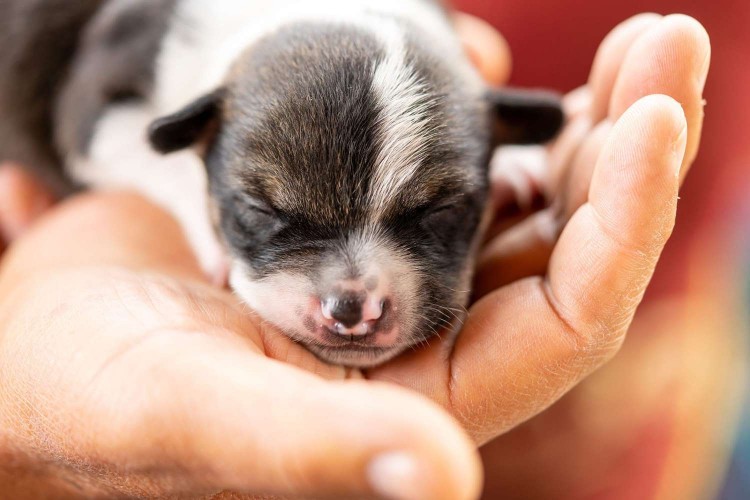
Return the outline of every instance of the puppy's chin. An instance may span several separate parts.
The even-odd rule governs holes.
[[[411,344],[408,343],[409,336],[402,336],[399,326],[392,326],[386,330],[378,330],[377,326],[370,334],[357,336],[353,335],[349,337],[336,334],[324,327],[306,332],[280,330],[297,343],[305,347],[321,360],[330,364],[362,369],[371,368],[386,363],[408,349]]]
[[[310,343],[310,344],[302,342],[305,347],[321,360],[330,364],[362,369],[372,368],[383,364],[393,359],[403,352],[407,347],[402,345],[398,345],[389,347],[364,347],[354,346],[342,347],[326,346]]]

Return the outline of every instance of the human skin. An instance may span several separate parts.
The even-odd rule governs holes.
[[[474,498],[482,481],[476,449],[545,409],[618,351],[674,223],[678,189],[696,153],[702,120],[702,94],[710,52],[707,34],[697,22],[683,16],[639,16],[618,27],[599,49],[589,84],[566,98],[572,119],[551,151],[546,191],[551,207],[533,215],[488,242],[480,260],[475,302],[455,346],[439,339],[378,369],[360,372],[325,365],[241,306],[230,293],[213,288],[202,276],[174,220],[141,198],[126,193],[86,194],[52,208],[26,232],[15,228],[0,270],[0,455],[6,458],[0,484],[4,491],[53,491],[93,495],[133,495],[210,494],[225,490],[286,495],[390,495],[396,498]],[[458,23],[474,59],[492,83],[502,83],[511,66],[503,42],[475,20],[465,17]]]

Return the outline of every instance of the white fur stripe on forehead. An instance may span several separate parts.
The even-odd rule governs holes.
[[[393,33],[389,19],[405,19],[418,26],[436,52],[456,63],[468,80],[476,80],[476,76],[461,54],[461,45],[443,14],[432,2],[421,0],[180,0],[169,33],[165,38],[159,58],[155,102],[158,112],[172,112],[221,84],[231,64],[242,52],[259,39],[290,23],[304,21],[338,23],[359,27],[372,33],[387,45]]]
[[[430,98],[414,69],[407,65],[404,36],[395,23],[384,22],[379,34],[386,44],[384,58],[374,69],[372,89],[379,107],[378,126],[381,144],[377,156],[369,201],[374,219],[379,218],[402,188],[415,174],[425,154],[430,134],[434,131],[430,129],[429,112]]]

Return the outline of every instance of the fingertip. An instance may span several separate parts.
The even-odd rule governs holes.
[[[685,142],[687,131],[687,119],[682,105],[670,96],[662,94],[653,94],[641,98],[632,105],[615,125],[615,133],[629,134],[631,130],[641,129],[640,134],[644,140],[651,138],[649,142],[658,146],[665,141],[673,146],[672,150],[676,154],[680,155],[684,154]]]
[[[382,383],[351,381],[346,385],[353,385],[354,391],[376,391],[383,402],[390,400],[388,406],[395,412],[391,421],[382,423],[393,426],[393,435],[403,434],[398,444],[389,444],[384,451],[373,456],[368,463],[366,470],[367,479],[374,492],[388,498],[409,500],[427,498],[438,500],[471,500],[479,498],[483,482],[481,461],[475,444],[457,422],[435,403],[404,388]],[[412,430],[403,435],[406,429]]]
[[[596,54],[589,79],[589,85],[593,97],[590,112],[592,120],[596,122],[607,116],[611,98],[620,68],[630,48],[639,37],[662,19],[661,15],[653,13],[643,13],[632,17],[618,24],[603,40]]]
[[[657,255],[671,234],[675,218],[679,185],[679,175],[686,148],[687,134],[687,123],[682,106],[672,97],[664,95],[650,95],[640,99],[627,109],[614,126],[605,144],[594,172],[589,195],[589,199],[599,219],[620,242],[628,247],[645,249]]]
[[[604,37],[597,53],[597,60],[595,60],[595,64],[604,62],[614,56],[620,53],[620,58],[625,54],[622,52],[627,50],[629,46],[639,35],[662,19],[662,15],[655,13],[640,13],[629,18],[621,22],[617,25]]]
[[[686,62],[686,68],[683,74],[684,83],[679,91],[674,94],[681,102],[687,116],[688,130],[687,150],[685,154],[681,171],[681,180],[685,177],[692,163],[697,156],[703,127],[705,101],[703,95],[710,68],[712,51],[710,37],[704,26],[694,18],[683,14],[673,14],[666,17],[663,22],[664,43],[671,45],[677,53],[681,54]]]
[[[704,27],[694,18],[681,14],[673,14],[663,18],[639,37],[628,52],[613,91],[609,115],[612,120],[617,119],[637,98],[650,94],[663,93],[676,97],[685,107],[694,108],[696,100],[700,100],[709,69],[711,50],[709,37]]]
[[[426,498],[452,500],[472,500],[478,498],[480,493],[479,482],[473,478],[460,479],[453,485],[444,483],[445,475],[441,474],[442,478],[437,475],[435,471],[423,470],[420,460],[409,453],[399,452],[388,452],[377,456],[368,464],[367,471],[368,480],[373,492],[384,498],[398,500],[420,500]]]
[[[614,182],[606,172],[613,173],[621,178],[619,185],[623,187],[622,179],[631,179],[642,186],[633,190],[633,194],[641,194],[646,190],[665,188],[677,192],[679,175],[685,153],[687,137],[687,120],[682,106],[671,96],[655,94],[643,97],[634,103],[615,124],[605,147],[604,159],[603,178],[608,182]],[[592,196],[594,190],[603,184],[592,184]],[[664,175],[665,170],[671,170],[671,175]]]
[[[643,97],[636,101],[627,112],[639,114],[641,113],[654,114],[656,118],[661,117],[669,123],[685,122],[685,117],[684,112],[679,102],[671,96],[664,94],[652,94]]]
[[[710,37],[704,26],[694,18],[683,14],[672,14],[663,18],[659,25],[657,35],[661,44],[666,46],[665,50],[672,50],[677,54],[681,54],[687,63],[685,76],[694,86],[691,90],[698,95],[702,94],[708,75],[711,58],[711,46]]]
[[[711,44],[710,37],[706,29],[699,21],[692,17],[684,14],[672,14],[665,17],[662,22],[663,28],[666,32],[671,34],[679,47],[690,53],[694,54],[698,62],[695,66],[695,75],[698,79],[699,83],[704,83],[707,75],[710,64],[711,52]]]

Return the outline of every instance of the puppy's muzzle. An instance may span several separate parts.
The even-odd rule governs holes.
[[[351,289],[338,289],[321,300],[321,313],[327,324],[325,326],[332,332],[339,335],[349,337],[363,337],[374,332],[378,322],[383,316],[386,306],[386,298],[375,291],[371,291]]]

